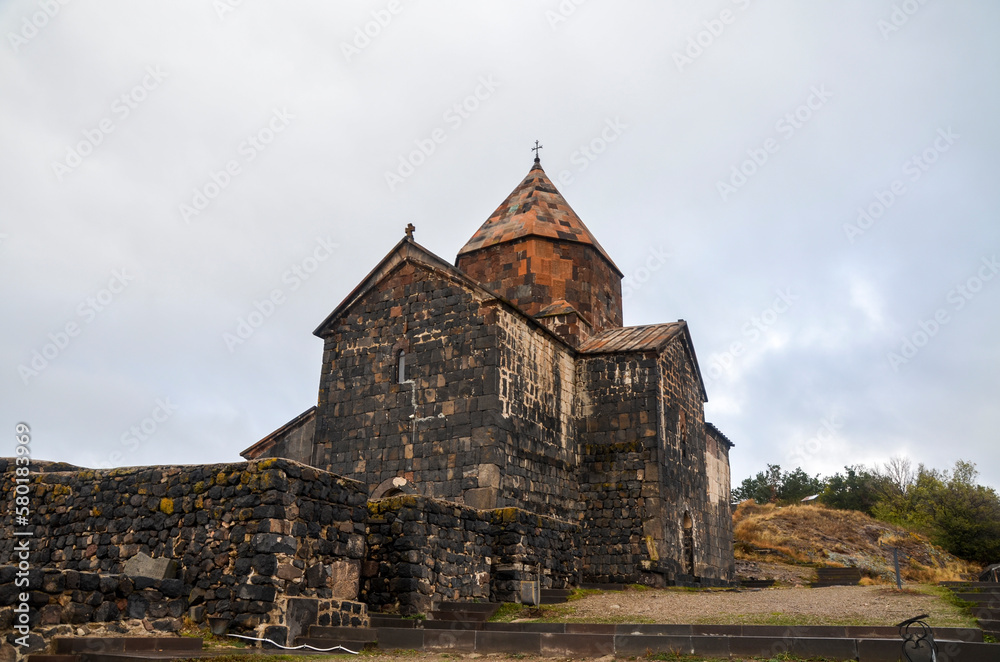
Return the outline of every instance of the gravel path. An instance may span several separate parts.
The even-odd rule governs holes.
[[[784,624],[790,622],[805,624],[833,624],[892,625],[913,616],[926,613],[932,626],[964,626],[972,623],[957,609],[936,596],[921,594],[905,589],[901,592],[882,586],[839,586],[823,588],[776,588],[757,590],[728,591],[632,590],[591,595],[563,606],[573,610],[565,615],[575,620],[615,621],[628,622],[632,618],[647,622],[679,624],[712,623]]]

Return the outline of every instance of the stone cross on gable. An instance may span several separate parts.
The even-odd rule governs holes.
[[[405,234],[407,239],[412,240],[413,238],[413,233],[416,227],[412,223],[408,223],[405,229]]]

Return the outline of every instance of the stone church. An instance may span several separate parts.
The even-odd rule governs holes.
[[[366,483],[372,501],[406,492],[484,510],[514,507],[579,525],[580,579],[585,582],[723,583],[733,580],[729,440],[703,416],[707,394],[686,322],[623,327],[621,271],[548,178],[537,157],[527,175],[460,250],[454,265],[413,241],[413,227],[313,332],[325,341],[317,404],[243,452],[244,459],[288,458]]]

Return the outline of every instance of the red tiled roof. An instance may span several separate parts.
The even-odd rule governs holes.
[[[493,213],[457,254],[461,255],[494,245],[531,235],[592,245],[610,264],[614,263],[546,175],[537,159],[534,165],[524,179]]]
[[[658,350],[665,346],[670,340],[682,332],[685,327],[685,322],[674,322],[661,324],[618,328],[610,329],[585,341],[579,348],[580,353],[608,353],[636,351]]]

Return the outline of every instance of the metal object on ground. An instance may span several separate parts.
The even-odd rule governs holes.
[[[896,625],[899,629],[903,642],[902,649],[904,657],[910,662],[937,662],[937,648],[931,627],[923,620],[927,618],[928,614],[922,614],[904,621]]]

